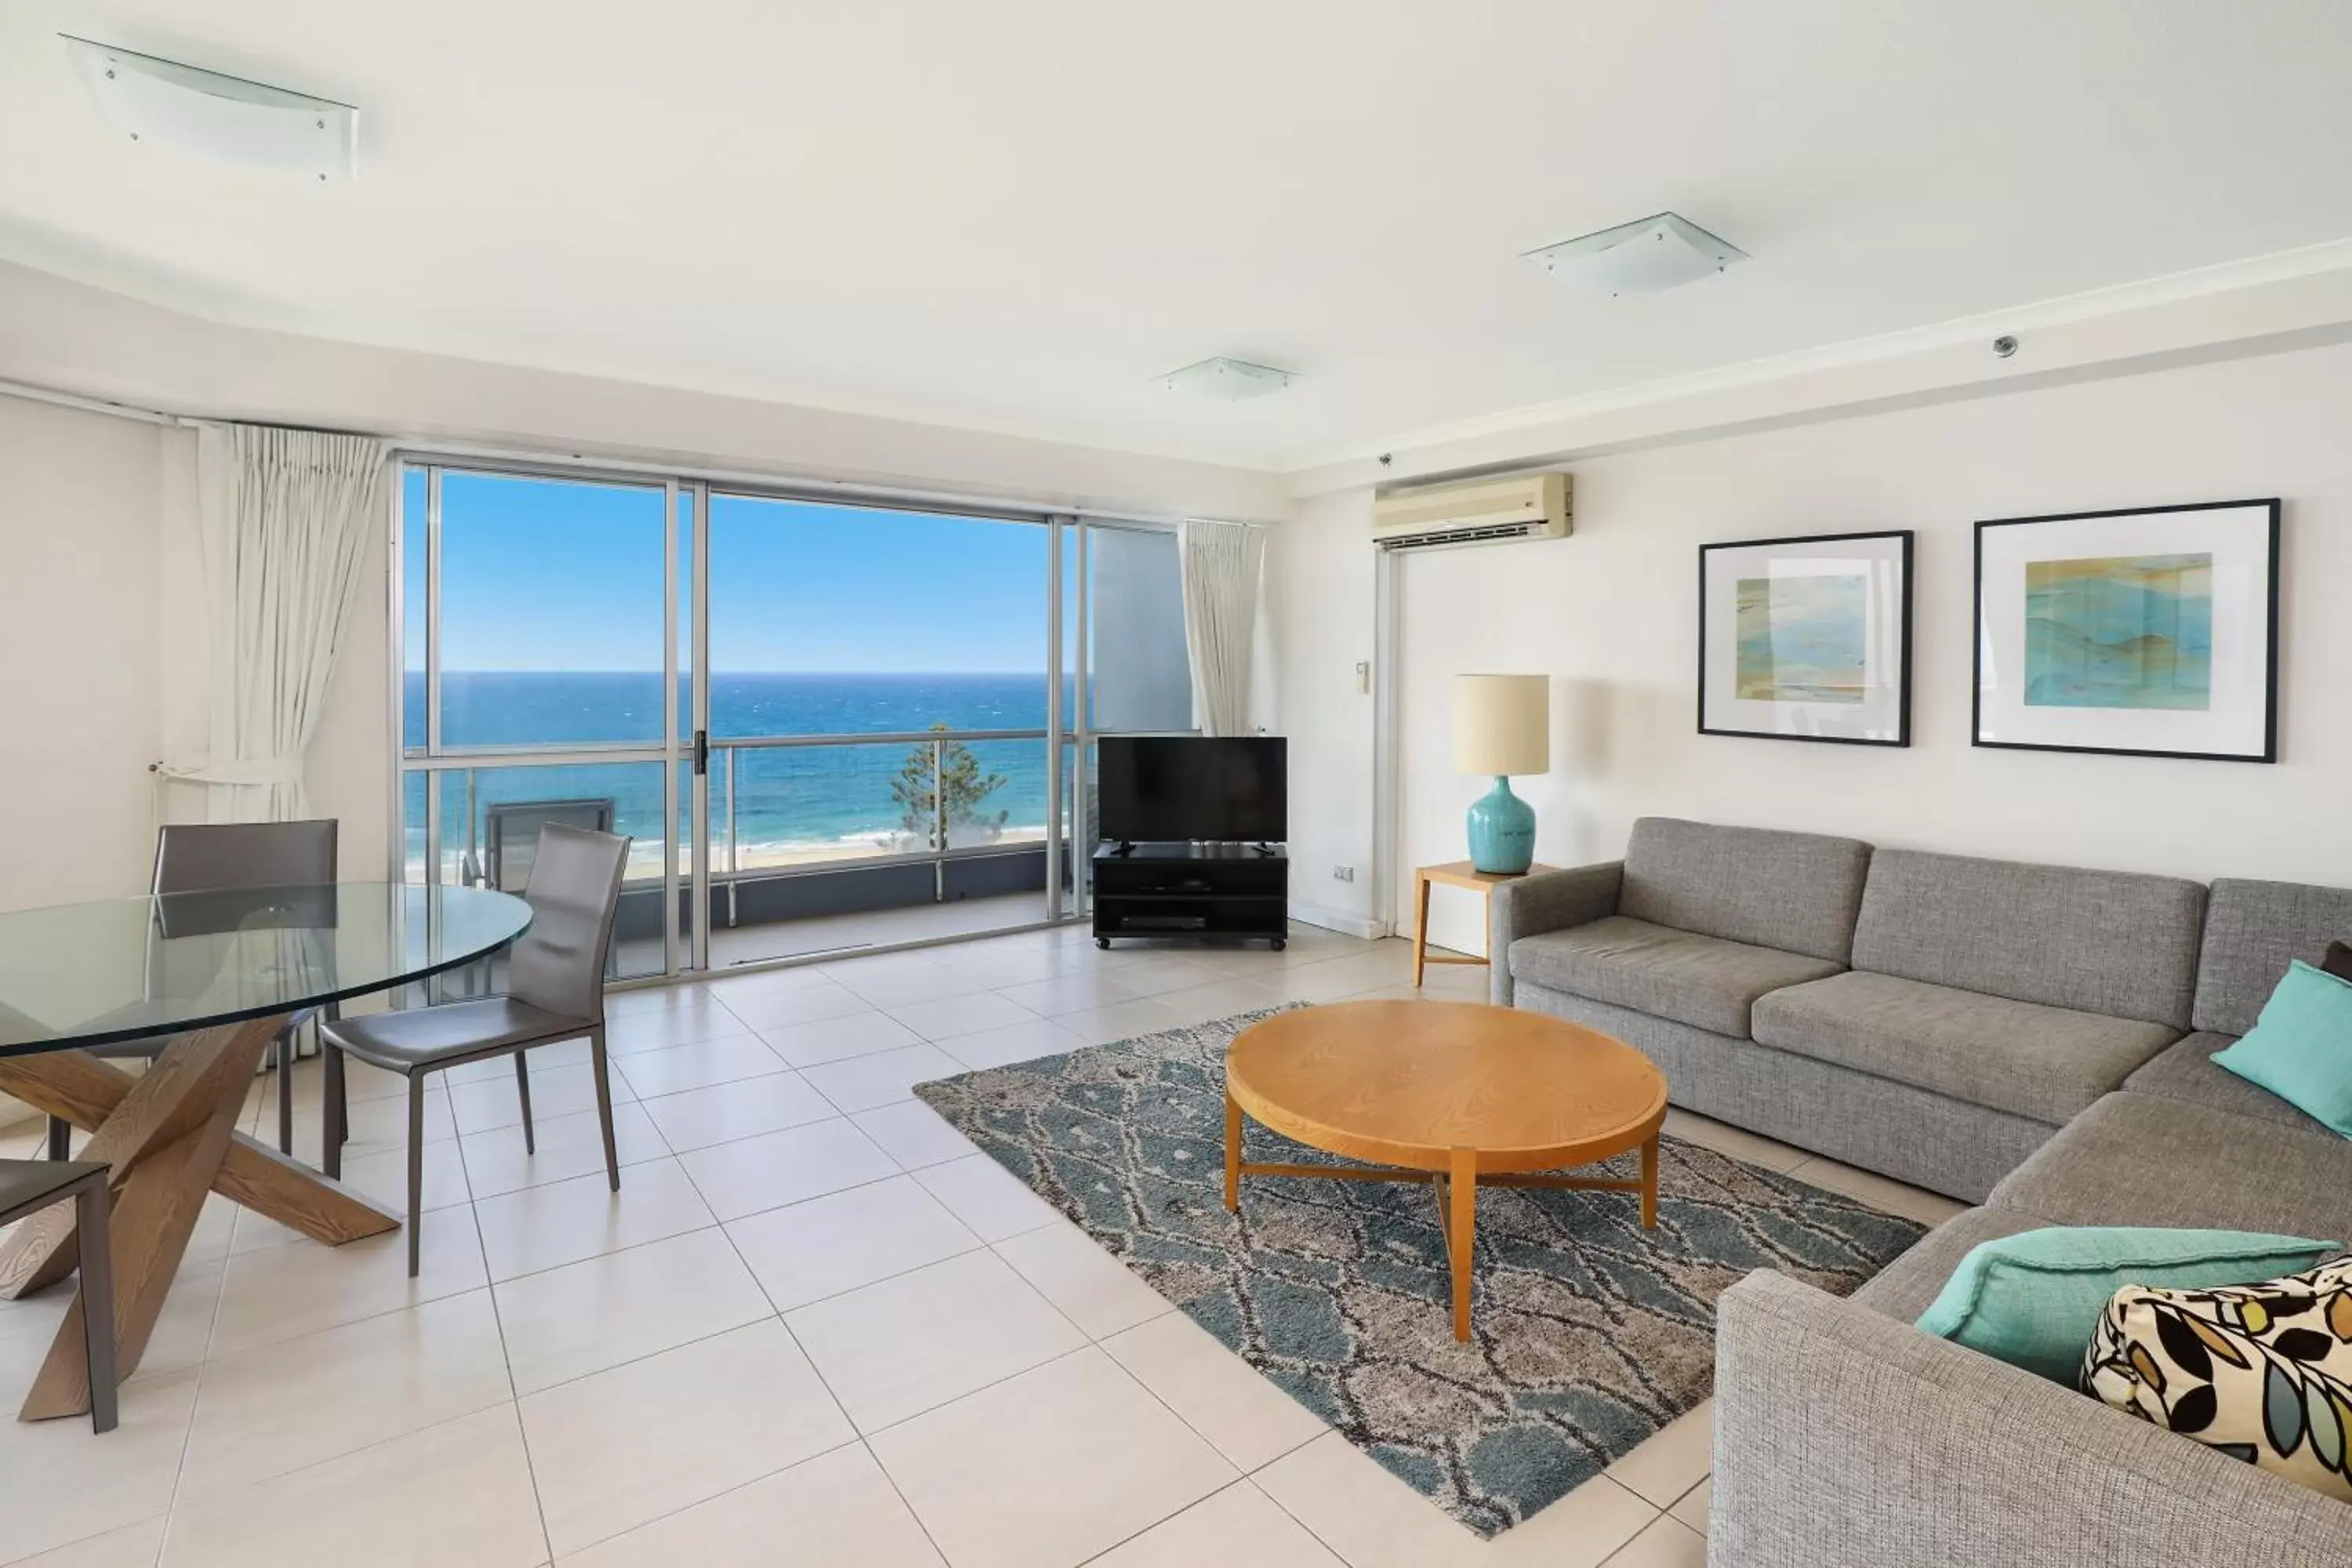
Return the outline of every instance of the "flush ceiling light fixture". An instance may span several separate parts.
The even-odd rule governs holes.
[[[1668,212],[1524,253],[1521,258],[1563,280],[1613,296],[1627,292],[1648,292],[1675,288],[1721,271],[1748,258],[1742,250],[1676,214]]]
[[[1159,378],[1163,388],[1226,402],[1241,401],[1280,391],[1297,380],[1295,373],[1228,357],[1216,357],[1194,363]]]
[[[320,182],[354,178],[358,110],[352,106],[61,34],[73,64],[105,122],[141,143],[158,142],[224,161],[313,176]]]

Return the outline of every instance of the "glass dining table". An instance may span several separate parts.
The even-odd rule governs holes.
[[[0,913],[0,1091],[92,1134],[78,1157],[110,1164],[118,1379],[136,1370],[207,1195],[212,1191],[329,1246],[398,1228],[401,1217],[236,1128],[266,1049],[292,1016],[469,965],[506,947],[529,927],[531,910],[520,898],[484,889],[350,882],[109,900]],[[70,1203],[26,1219],[0,1247],[0,1298],[20,1295],[62,1279],[77,1264]],[[89,1408],[88,1368],[79,1299],[71,1305],[19,1414],[26,1421],[79,1414]],[[91,1048],[152,1041],[155,1050],[143,1074],[127,1071]]]

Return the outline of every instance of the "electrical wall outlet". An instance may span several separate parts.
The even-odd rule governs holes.
[[[1350,865],[1342,864],[1334,866],[1333,872],[1335,879],[1341,882],[1353,883],[1356,869]]]

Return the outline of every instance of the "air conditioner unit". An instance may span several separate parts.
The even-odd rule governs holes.
[[[1373,540],[1380,549],[1391,551],[1566,537],[1571,527],[1570,476],[1559,471],[1401,489],[1376,496],[1373,510]]]

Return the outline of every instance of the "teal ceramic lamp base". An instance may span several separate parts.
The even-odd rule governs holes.
[[[1513,875],[1526,873],[1533,860],[1536,821],[1532,807],[1511,793],[1507,776],[1496,776],[1492,791],[1471,805],[1467,816],[1468,845],[1473,868],[1481,873]]]

